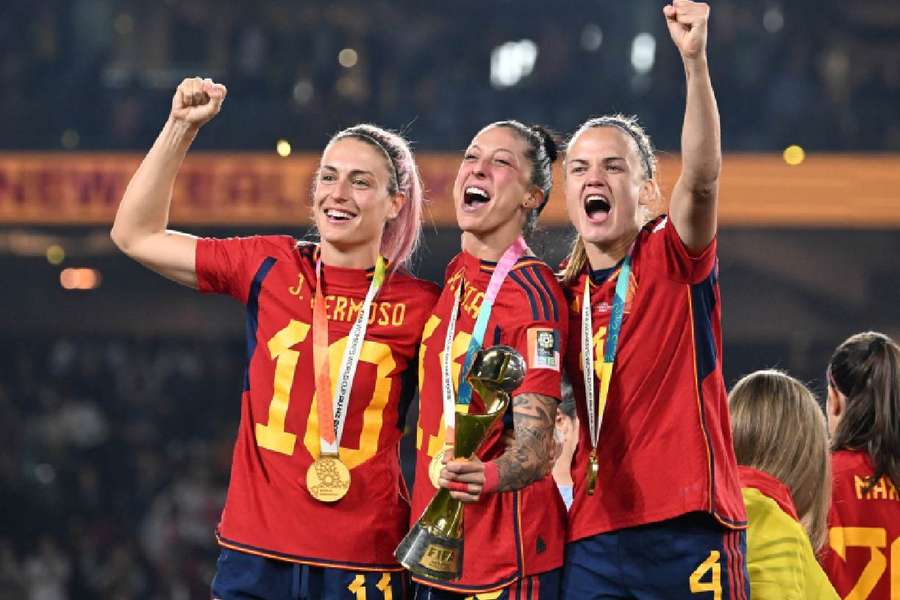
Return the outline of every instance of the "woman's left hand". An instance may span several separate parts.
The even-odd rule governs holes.
[[[707,37],[707,28],[710,12],[710,6],[703,2],[694,2],[690,0],[674,0],[672,4],[664,6],[663,10],[670,34],[684,60],[694,60],[705,56]]]

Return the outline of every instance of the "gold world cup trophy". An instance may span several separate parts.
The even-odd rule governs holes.
[[[414,575],[441,580],[454,580],[460,577],[463,560],[463,503],[451,497],[449,490],[441,488],[429,503],[422,515],[400,543],[395,551],[396,559]],[[497,345],[479,351],[475,356],[466,379],[481,399],[486,409],[485,414],[455,414],[454,456],[469,459],[478,450],[492,427],[505,412],[510,401],[510,393],[522,383],[526,368],[522,355],[509,346]]]

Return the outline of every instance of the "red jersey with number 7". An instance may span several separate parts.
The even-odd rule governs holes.
[[[821,563],[841,598],[857,598],[861,600],[892,600],[900,597],[900,493],[890,478],[883,476],[869,487],[870,480],[874,473],[873,465],[867,453],[860,451],[841,450],[832,454],[832,502],[829,514],[829,535]]]
[[[465,505],[463,520],[464,538],[462,578],[449,582],[416,579],[434,587],[469,593],[499,589],[521,578],[561,567],[563,556],[565,508],[551,475],[547,476],[518,491],[484,494],[479,501]],[[420,393],[416,464],[412,518],[417,520],[437,491],[429,478],[428,470],[431,460],[444,446],[446,432],[444,428],[441,360],[457,288],[463,287],[452,345],[454,391],[458,389],[467,350],[495,264],[463,252],[453,259],[447,269],[444,289],[425,328],[420,356]],[[527,369],[524,381],[511,395],[533,393],[560,399],[563,352],[567,331],[564,297],[548,266],[534,257],[521,257],[507,275],[494,302],[482,344],[484,348],[503,343],[516,349],[525,360]],[[504,426],[493,429],[478,454],[482,460],[495,460],[507,449],[501,436]],[[472,392],[472,414],[484,413],[485,408],[477,393]],[[512,428],[512,419],[507,417],[505,427]]]
[[[568,540],[572,541],[615,530],[671,519],[690,512],[707,512],[726,527],[739,528],[747,526],[733,446],[721,360],[722,352],[719,291],[715,239],[700,255],[690,256],[671,222],[663,216],[643,227],[632,250],[632,266],[618,346],[597,448],[599,468],[594,495],[587,495],[586,475],[591,447],[581,359],[581,311],[584,286],[589,284],[592,309],[595,398],[599,398],[599,377],[619,268],[589,273],[586,268],[568,291],[570,299],[570,337],[567,370],[574,389],[581,432],[573,463],[574,499],[569,515]]]
[[[351,483],[346,496],[330,504],[313,499],[306,487],[306,472],[319,453],[319,422],[314,391],[312,309],[316,286],[315,263],[319,247],[284,236],[197,240],[196,271],[200,292],[229,294],[246,306],[247,354],[239,425],[227,498],[217,531],[218,542],[225,547],[286,561],[357,570],[400,570],[392,552],[408,529],[409,502],[399,463],[399,445],[406,409],[415,391],[415,360],[424,324],[439,293],[438,287],[401,272],[390,273],[373,301],[353,383],[339,452],[341,461],[350,469]],[[331,381],[335,383],[349,332],[363,304],[374,271],[323,266],[322,278],[326,305]]]

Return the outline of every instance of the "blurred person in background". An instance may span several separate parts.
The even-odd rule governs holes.
[[[392,554],[409,524],[408,494],[401,478],[398,449],[405,409],[415,388],[409,379],[425,321],[438,293],[433,285],[411,277],[404,268],[419,238],[423,194],[418,171],[406,140],[373,125],[360,125],[338,132],[324,150],[313,188],[312,214],[321,242],[305,243],[286,235],[204,240],[167,229],[173,185],[182,161],[200,128],[218,113],[227,94],[224,85],[193,77],[178,85],[165,126],[126,189],[110,235],[124,253],[165,277],[202,292],[229,294],[247,307],[247,359],[237,440],[234,449],[228,494],[216,534],[222,548],[212,586],[214,597],[224,600],[250,597],[319,599],[403,597],[408,583]]]
[[[4,537],[0,539],[0,600],[18,600],[26,597],[26,578],[23,572],[21,563],[17,558],[14,546],[10,540]]]
[[[669,32],[683,62],[687,89],[682,135],[682,170],[673,190],[667,216],[652,217],[653,207],[660,199],[654,152],[648,137],[634,118],[613,115],[587,120],[568,141],[565,164],[565,192],[569,216],[578,234],[561,278],[570,298],[570,332],[567,371],[575,389],[581,432],[574,465],[575,497],[569,515],[563,594],[570,598],[747,598],[749,591],[744,560],[746,520],[732,444],[721,359],[722,345],[716,238],[721,149],[719,115],[708,69],[706,48],[709,7],[706,3],[678,0],[662,8]]]
[[[837,594],[817,561],[816,552],[825,544],[827,533],[826,519],[830,500],[830,461],[825,417],[812,392],[798,380],[780,371],[762,370],[743,377],[734,387],[729,395],[734,444],[749,525],[747,531],[747,559],[752,598],[762,600],[838,599]]]
[[[571,385],[567,378],[563,377],[561,391],[562,397],[557,413],[554,434],[558,449],[558,455],[553,467],[552,474],[564,503],[567,509],[571,507],[573,496],[573,481],[571,473],[572,460],[579,438],[579,432],[578,417],[576,411],[574,393]]]
[[[828,394],[826,411],[832,439],[832,497],[828,520],[828,544],[821,563],[842,598],[884,600],[900,598],[900,448],[900,348],[894,340],[884,334],[870,331],[851,336],[837,347],[827,367]]]
[[[463,521],[464,548],[461,579],[444,581],[417,578],[416,599],[455,599],[490,593],[490,598],[556,599],[558,595],[564,535],[565,509],[552,478],[554,420],[560,393],[561,361],[567,331],[564,298],[551,269],[531,252],[522,236],[529,235],[549,197],[557,148],[553,137],[542,128],[515,121],[499,121],[486,126],[469,142],[452,189],[462,250],[447,266],[444,288],[426,328],[421,352],[419,430],[412,516],[417,520],[439,487],[450,489],[452,496],[467,503]],[[479,346],[510,345],[524,357],[527,370],[522,384],[512,392],[512,440],[505,444],[502,427],[495,427],[471,460],[453,460],[453,427],[456,408],[482,414],[487,408],[463,378]],[[445,348],[452,348],[452,360],[441,359]]]
[[[28,584],[28,600],[66,600],[68,596],[67,588],[72,574],[72,561],[60,546],[59,541],[50,535],[42,535],[34,548],[35,552],[26,559],[23,566],[26,580]]]

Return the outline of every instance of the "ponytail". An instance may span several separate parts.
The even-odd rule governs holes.
[[[568,286],[574,284],[587,263],[587,256],[584,242],[580,235],[576,235],[571,247],[568,258],[559,277],[563,286]]]
[[[830,384],[846,398],[846,409],[837,426],[832,444],[834,449],[866,450],[874,466],[874,474],[868,484],[871,489],[882,476],[886,476],[900,489],[900,347],[888,336],[875,332],[866,332],[851,336],[836,349],[828,368]]]

